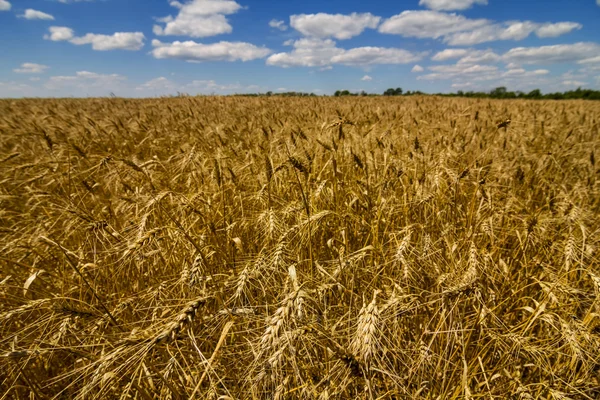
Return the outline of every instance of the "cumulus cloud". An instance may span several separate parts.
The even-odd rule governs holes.
[[[483,5],[487,5],[489,1],[485,0],[420,0],[418,5],[424,6],[431,9],[440,11],[459,10],[464,10],[469,8],[476,4]]]
[[[364,75],[361,79],[361,81],[372,81],[373,78],[372,77],[368,75]]]
[[[441,66],[432,73],[420,76],[416,79],[423,80],[450,80],[453,82],[452,87],[477,87],[482,88],[485,86],[489,87],[508,86],[520,88],[529,87],[537,87],[554,81],[547,78],[549,71],[544,69],[532,70],[518,69],[504,70],[491,66],[482,66],[448,65],[446,66]]]
[[[136,90],[141,91],[145,91],[145,90],[149,91],[170,92],[177,90],[178,85],[173,82],[165,77],[159,77],[148,81],[143,84],[136,87]]]
[[[515,21],[488,25],[469,31],[455,33],[444,38],[444,41],[452,45],[473,45],[486,42],[505,40],[512,40],[517,41],[525,39],[533,33],[540,38],[557,37],[561,35],[566,34],[576,29],[581,29],[582,25],[578,23],[570,22],[549,23],[541,24],[529,21]]]
[[[536,35],[541,38],[557,37],[570,32],[574,30],[578,30],[582,28],[581,24],[573,22],[561,22],[552,24],[553,23],[544,24],[537,29],[536,30]]]
[[[112,92],[116,92],[122,90],[124,84],[127,78],[118,74],[102,74],[86,71],[78,71],[75,75],[65,76],[53,76],[44,84],[44,88],[54,92],[64,93],[88,96],[89,95],[100,95],[105,96]]]
[[[144,46],[145,35],[140,32],[117,32],[111,35],[89,33],[80,37],[75,37],[73,29],[66,27],[58,27],[54,26],[49,28],[50,34],[44,36],[45,39],[55,41],[68,41],[73,44],[78,45],[91,44],[93,49],[98,51],[117,50],[128,50],[132,51],[139,50]]]
[[[511,49],[505,53],[502,57],[504,61],[509,62],[527,64],[548,64],[568,62],[584,62],[590,58],[600,56],[600,45],[595,43],[585,42],[577,42],[579,43],[555,45],[536,47],[519,47]]]
[[[174,35],[196,37],[208,37],[232,32],[232,28],[225,16],[236,13],[243,7],[235,1],[231,0],[192,0],[182,4],[178,1],[171,1],[170,5],[180,10],[176,17],[168,16],[157,20],[166,26],[154,25],[153,32],[157,35]]]
[[[455,33],[475,29],[484,26],[490,22],[485,19],[469,19],[463,16],[452,13],[446,13],[435,11],[410,11],[410,10],[394,16],[384,21],[379,28],[380,33],[392,34],[396,34],[408,37],[427,38],[438,38]]]
[[[502,40],[523,40],[536,30],[537,24],[527,21],[524,22],[510,22],[499,24],[491,24],[480,27],[473,30],[455,33],[444,38],[444,41],[451,45],[460,46],[468,46],[481,43]]]
[[[143,33],[139,32],[117,32],[112,35],[94,34],[89,33],[81,37],[76,37],[70,40],[71,43],[78,45],[91,44],[93,49],[98,51],[117,50],[128,50],[133,51],[140,50],[144,45],[144,41],[145,37]]]
[[[0,11],[7,11],[11,9],[11,3],[6,0],[0,0]]]
[[[490,73],[494,73],[498,71],[498,67],[494,66],[472,65],[465,65],[456,64],[452,65],[437,65],[428,67],[429,70],[434,72],[417,77],[420,80],[442,80],[451,79],[457,77],[468,76],[472,78],[480,77]]]
[[[198,93],[207,93],[220,92],[220,93],[237,91],[240,92],[245,92],[253,90],[258,90],[261,88],[256,85],[252,85],[244,86],[238,83],[224,84],[220,84],[213,80],[195,80],[190,83],[184,86]]]
[[[273,19],[269,22],[269,26],[273,28],[280,29],[278,30],[284,31],[288,29],[288,28],[284,21],[275,19]]]
[[[459,58],[465,56],[469,51],[466,49],[446,49],[444,50],[439,52],[434,55],[431,59],[434,61],[445,61],[450,59]]]
[[[419,65],[415,65],[411,70],[411,72],[415,73],[419,73],[424,71],[424,68]]]
[[[44,39],[54,41],[64,41],[72,39],[74,36],[74,31],[70,28],[66,27],[52,26],[49,29],[50,35],[44,35]]]
[[[124,76],[117,74],[100,74],[92,72],[86,71],[78,71],[75,75],[71,76],[54,76],[49,79],[49,82],[71,82],[84,81],[103,80],[118,81],[127,80]]]
[[[32,63],[23,63],[20,67],[13,70],[14,72],[19,73],[34,74],[43,73],[46,69],[50,68],[48,66],[40,64]]]
[[[24,13],[25,14],[23,14],[19,16],[28,20],[54,20],[55,18],[51,15],[37,10],[31,9],[26,9]]]
[[[526,70],[522,68],[519,68],[515,69],[509,69],[502,74],[503,77],[518,76],[533,76],[546,75],[550,73],[550,71],[545,69],[540,69],[529,71]]]
[[[499,54],[490,49],[483,50],[467,49],[446,49],[434,55],[431,60],[442,61],[458,58],[457,65],[473,65],[494,64],[502,62],[506,64],[506,69],[516,71],[522,69],[521,65],[566,63],[575,62],[581,64],[589,65],[600,64],[600,44],[588,42],[579,42],[579,43],[533,47],[517,47],[509,50],[503,54]]]
[[[276,66],[285,67],[301,66],[308,67],[328,67],[334,64],[338,64],[354,66],[363,66],[379,64],[403,64],[410,63],[421,60],[426,53],[413,53],[404,49],[394,48],[372,47],[368,46],[349,49],[348,50],[337,47],[336,42],[330,39],[304,38],[293,42],[294,49],[290,52],[273,54],[267,60],[267,64]]]
[[[416,77],[419,80],[427,80],[431,81],[440,80],[451,80],[453,88],[467,88],[481,90],[485,90],[500,86],[523,88],[538,87],[556,82],[556,78],[554,79],[549,78],[550,71],[546,69],[539,69],[527,70],[514,65],[510,68],[502,69],[496,66],[475,64],[471,65],[463,63],[458,63],[450,65],[437,65],[428,67],[430,73]]]
[[[212,80],[195,80],[191,82],[183,84],[175,82],[165,77],[159,77],[148,81],[136,87],[135,90],[142,95],[148,94],[161,95],[173,94],[177,92],[183,93],[200,94],[209,94],[216,93],[221,94],[234,93],[240,93],[263,90],[266,89],[256,85],[243,85],[239,83],[222,84]]]
[[[587,83],[582,81],[572,80],[566,80],[561,82],[561,83],[563,86],[572,87],[580,87],[586,85],[587,85]]]
[[[481,43],[502,40],[522,40],[534,33],[540,38],[555,37],[568,33],[576,29],[581,29],[582,25],[574,22],[540,23],[529,21],[511,21],[498,23],[487,19],[470,19],[458,14],[427,10],[425,11],[405,11],[384,21],[379,28],[380,33],[396,34],[408,37],[441,39],[446,43],[455,46],[469,46]]]
[[[502,57],[493,51],[488,49],[489,50],[469,50],[458,62],[458,64],[491,64],[499,62]]]
[[[324,38],[333,37],[340,40],[349,39],[360,34],[367,28],[373,29],[377,28],[381,18],[370,13],[353,13],[348,15],[319,13],[317,14],[306,14],[292,15],[290,18],[290,25],[295,29],[304,35],[317,38]]]
[[[341,54],[332,57],[331,62],[335,64],[353,65],[358,66],[385,64],[405,64],[420,60],[424,56],[421,54],[412,53],[404,49],[392,48],[372,47],[368,47],[359,47],[346,50]]]
[[[3,97],[28,97],[39,96],[39,90],[28,84],[12,81],[6,81],[4,82],[0,81],[0,91]]]
[[[596,57],[585,58],[585,59],[579,61],[580,64],[600,64],[600,56],[596,56]]]
[[[152,42],[153,49],[151,53],[157,59],[171,58],[195,62],[220,61],[248,61],[265,57],[271,53],[269,49],[244,42],[229,42],[225,41],[209,44],[199,43],[192,41],[165,43],[155,39]]]
[[[336,43],[330,39],[303,38],[296,41],[293,44],[294,49],[290,52],[278,53],[271,55],[267,60],[267,65],[271,65],[283,67],[301,66],[312,67],[320,67],[329,65],[333,56],[344,53],[344,50],[336,47]]]

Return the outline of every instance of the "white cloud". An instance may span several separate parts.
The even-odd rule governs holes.
[[[166,23],[164,27],[155,24],[152,31],[157,35],[175,35],[195,37],[208,37],[232,32],[232,28],[225,15],[234,14],[242,8],[236,1],[230,0],[192,0],[184,4],[177,1],[171,1],[170,5],[180,10],[176,17],[169,16],[164,18],[159,19],[159,22]]]
[[[6,0],[0,0],[0,11],[7,11],[11,9],[11,4]]]
[[[474,4],[485,5],[489,4],[487,0],[420,0],[418,5],[424,6],[431,9],[440,11],[457,10],[464,10],[472,7]]]
[[[600,43],[583,43],[534,47],[519,47],[511,49],[500,55],[490,49],[482,50],[467,49],[466,53],[453,65],[436,65],[428,67],[429,73],[417,77],[418,80],[434,81],[439,80],[450,80],[453,88],[463,88],[467,87],[473,90],[486,90],[501,86],[508,87],[519,90],[539,88],[545,88],[549,91],[561,90],[561,82],[566,82],[571,86],[579,86],[588,85],[600,69]],[[565,63],[575,63],[581,64],[581,68],[577,70],[572,70],[559,76],[552,76],[551,71],[543,68],[533,69],[528,69],[522,65]],[[484,65],[504,63],[506,67],[502,68],[495,65]]]
[[[581,64],[600,64],[600,56],[596,56],[596,57],[587,58],[580,61],[578,62]]]
[[[439,38],[451,34],[475,29],[489,24],[489,21],[484,19],[469,19],[463,16],[452,13],[445,13],[434,11],[405,11],[400,14],[391,17],[383,22],[379,28],[380,33],[392,34],[396,34],[409,37],[426,38]]]
[[[49,29],[50,35],[44,35],[44,39],[54,41],[63,41],[72,39],[74,36],[74,31],[70,28],[66,27],[52,26]]]
[[[300,66],[315,67],[326,66],[330,64],[333,56],[343,53],[344,50],[336,47],[336,43],[330,39],[320,40],[322,39],[305,38],[297,40],[293,43],[294,49],[288,53],[279,53],[271,55],[266,61],[267,65],[273,65],[283,67]]]
[[[368,13],[353,13],[349,15],[319,13],[317,14],[306,14],[292,15],[290,18],[290,25],[305,36],[320,38],[324,38],[333,37],[341,40],[348,39],[360,35],[366,28],[376,29],[381,18]]]
[[[467,46],[487,42],[503,40],[512,40],[517,41],[522,40],[534,33],[540,38],[557,37],[561,35],[566,34],[576,29],[581,29],[582,25],[577,23],[571,22],[547,23],[542,24],[529,21],[511,21],[502,23],[493,23],[471,30],[451,34],[444,37],[444,41],[452,45],[460,46],[463,45]]]
[[[361,79],[361,81],[372,81],[373,78],[372,77],[368,75],[364,75]]]
[[[40,64],[32,63],[23,63],[20,67],[13,70],[14,72],[19,73],[34,74],[43,73],[46,69],[50,68],[48,66]]]
[[[485,90],[500,86],[512,87],[517,89],[537,87],[554,83],[556,79],[551,79],[547,77],[551,72],[545,69],[527,70],[523,68],[516,67],[503,70],[495,66],[459,64],[451,65],[442,65],[432,66],[427,69],[433,72],[417,77],[418,80],[427,80],[431,81],[440,80],[451,80],[453,88],[467,88]],[[569,78],[565,76],[563,80]]]
[[[0,80],[0,93],[2,93],[2,97],[28,97],[39,96],[39,92],[31,85],[19,82],[12,81],[2,82]]]
[[[570,87],[580,87],[586,85],[587,85],[587,83],[582,81],[572,80],[566,80],[561,82],[562,85]]]
[[[519,77],[528,76],[534,76],[545,75],[549,74],[550,71],[549,71],[545,69],[541,69],[530,71],[528,71],[522,68],[517,68],[515,69],[509,69],[503,73],[502,72],[502,77],[506,77],[521,76]]]
[[[144,41],[145,37],[143,33],[139,32],[117,32],[112,35],[94,34],[89,33],[81,37],[76,37],[70,40],[71,43],[78,45],[91,44],[93,49],[98,51],[117,50],[128,50],[133,51],[140,50],[144,45]]]
[[[354,65],[358,65],[395,64],[406,64],[421,60],[423,56],[422,54],[412,53],[404,49],[375,47],[360,47],[347,50],[343,53],[332,57],[331,62],[335,64]]]
[[[455,46],[468,46],[486,42],[505,40],[522,40],[534,33],[540,38],[555,37],[568,33],[576,29],[580,29],[582,25],[574,22],[540,23],[529,21],[510,21],[498,23],[487,19],[470,19],[458,14],[427,10],[425,11],[405,11],[386,20],[382,23],[379,29],[380,33],[396,34],[408,37],[441,39],[446,43]]]
[[[127,79],[123,76],[118,74],[100,74],[92,72],[86,71],[78,71],[75,75],[71,76],[52,76],[49,80],[50,83],[67,82],[92,81],[98,81],[102,80],[109,81],[122,81]]]
[[[600,6],[600,0],[596,0],[597,5]]]
[[[446,49],[434,55],[431,59],[435,61],[444,61],[459,58],[457,64],[489,64],[499,62],[501,57],[490,49],[486,50],[460,49]]]
[[[148,81],[143,84],[135,88],[139,91],[143,90],[163,92],[172,92],[176,91],[178,86],[167,78],[163,77],[159,77]]]
[[[578,30],[582,28],[581,24],[573,22],[560,22],[558,23],[552,23],[544,24],[536,30],[536,35],[541,38],[557,37],[570,32],[574,30]]]
[[[26,9],[24,14],[23,14],[19,16],[28,20],[54,20],[55,18],[51,15],[37,10],[31,9]]]
[[[451,45],[460,46],[468,46],[486,42],[502,40],[523,40],[536,30],[538,25],[528,20],[523,22],[510,22],[499,24],[489,24],[469,31],[459,32],[445,37],[443,40]]]
[[[564,81],[569,80],[580,80],[588,78],[588,72],[584,69],[581,69],[577,70],[570,70],[562,74],[560,78]]]
[[[28,79],[31,81],[34,82],[40,81],[42,79],[38,77],[32,77]]]
[[[378,64],[403,64],[410,63],[421,60],[425,53],[413,53],[404,49],[375,47],[363,47],[353,48],[348,50],[337,47],[336,42],[330,39],[303,38],[294,42],[294,49],[290,52],[273,54],[267,60],[267,64],[282,67],[302,66],[309,67],[329,67],[333,64],[338,64],[356,66],[362,66]]]
[[[273,28],[280,29],[278,30],[284,31],[288,29],[288,28],[284,21],[275,19],[273,19],[269,22],[269,26]]]
[[[573,62],[577,61],[582,62],[593,57],[600,56],[600,45],[595,43],[585,42],[578,43],[535,47],[519,47],[511,49],[502,56],[503,60],[510,62],[528,64],[547,64],[567,62]]]
[[[456,77],[467,76],[473,78],[477,76],[484,76],[488,74],[497,72],[498,68],[494,66],[470,65],[463,65],[457,64],[455,65],[439,65],[427,67],[432,73],[417,77],[418,80],[442,80],[451,79]]]
[[[435,54],[431,59],[434,61],[445,61],[450,59],[459,58],[465,56],[469,51],[466,49],[446,49],[442,51]]]
[[[87,96],[93,96],[95,95],[106,96],[113,92],[117,92],[121,91],[127,78],[118,74],[102,74],[86,71],[78,71],[75,75],[67,76],[53,76],[44,84],[44,88],[48,90],[53,94],[56,93],[72,95]]]
[[[458,64],[491,64],[499,62],[501,60],[501,56],[500,56],[491,50],[471,50],[463,57],[458,61]]]
[[[244,93],[260,91],[267,89],[256,85],[243,85],[239,83],[221,84],[213,80],[195,80],[186,84],[181,84],[164,77],[159,77],[146,82],[140,85],[135,88],[136,92],[142,95],[152,94],[153,95],[165,95],[178,93],[201,94],[210,94],[215,93],[219,94],[236,93]]]
[[[451,87],[456,89],[469,88],[473,86],[474,85],[470,82],[460,82],[458,83],[453,83],[451,86]]]
[[[167,43],[163,43],[156,39],[151,42],[154,48],[151,53],[156,59],[173,58],[188,61],[200,62],[213,61],[248,61],[265,57],[271,53],[269,49],[244,42],[229,42],[223,41],[211,44],[204,44],[191,41]]]
[[[89,33],[83,36],[79,37],[74,36],[74,32],[71,28],[65,27],[58,27],[54,26],[49,28],[50,34],[44,36],[45,39],[55,41],[68,41],[73,44],[78,45],[91,44],[93,49],[98,51],[117,50],[128,50],[132,51],[139,50],[144,46],[145,35],[140,32],[117,32],[111,35],[97,34]]]
[[[415,65],[411,70],[411,72],[415,73],[419,73],[424,71],[424,68],[419,65]]]
[[[223,92],[241,91],[256,90],[260,88],[255,85],[251,85],[244,87],[238,83],[226,84],[220,84],[212,80],[195,80],[185,86],[186,87],[200,93]]]
[[[529,21],[513,21],[509,22],[490,24],[473,30],[451,34],[445,37],[443,40],[452,45],[472,45],[487,42],[502,40],[522,40],[534,33],[541,38],[557,37],[570,32],[576,29],[581,29],[582,25],[578,23],[572,22],[546,23],[542,24]]]

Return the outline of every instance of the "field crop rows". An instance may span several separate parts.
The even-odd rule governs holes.
[[[212,97],[129,100],[122,99],[0,100],[0,395],[2,399],[96,398],[149,399],[384,398],[429,399],[592,399],[600,397],[600,166],[595,162],[600,148],[600,102],[445,99],[418,96],[407,98],[276,98]]]

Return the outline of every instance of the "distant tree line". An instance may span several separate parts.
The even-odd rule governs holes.
[[[455,93],[438,93],[432,94],[437,96],[452,97],[492,98],[497,99],[553,99],[557,100],[570,99],[577,99],[600,100],[600,91],[579,88],[571,91],[550,93],[543,94],[540,89],[536,89],[529,92],[515,91],[508,91],[506,87],[497,87],[489,92],[459,91]],[[389,88],[383,92],[383,96],[400,96],[423,95],[428,95],[420,91],[408,91],[404,92],[401,88]],[[374,95],[363,92],[359,93],[352,93],[347,90],[339,90],[335,92],[334,96],[363,96]]]
[[[288,91],[290,92],[277,92],[275,93],[271,91],[269,91],[265,93],[242,93],[232,95],[234,96],[248,96],[252,97],[261,96],[271,96],[292,97],[299,97],[318,96],[314,93]]]
[[[540,89],[536,89],[529,92],[515,91],[508,91],[506,87],[498,87],[488,92],[463,91],[461,90],[455,93],[436,93],[430,94],[419,91],[405,91],[401,88],[390,88],[384,91],[382,95],[387,96],[402,96],[425,95],[431,95],[447,97],[489,98],[498,99],[551,99],[558,100],[575,99],[600,100],[600,91],[580,88],[573,90],[563,92],[547,93],[542,93]],[[268,96],[299,97],[318,96],[314,93],[298,92],[291,91],[274,93],[270,91],[265,93],[245,93],[236,94],[233,96]],[[358,92],[352,92],[348,90],[338,90],[334,93],[333,97],[356,96],[379,96],[379,94],[373,93],[368,93],[364,91]]]
[[[477,92],[469,91],[467,92],[459,91],[455,94],[437,94],[441,96],[472,97],[503,99],[552,99],[557,100],[572,99],[600,100],[600,91],[595,90],[578,88],[579,89],[562,92],[547,93],[543,94],[538,88],[527,93],[520,91],[509,91],[504,87],[499,87],[489,92]]]

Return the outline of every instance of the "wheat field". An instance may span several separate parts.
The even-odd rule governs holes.
[[[415,96],[392,98],[181,97],[133,100],[123,99],[0,100],[0,399],[600,399],[600,167],[594,158],[600,149],[600,102],[466,99]]]

